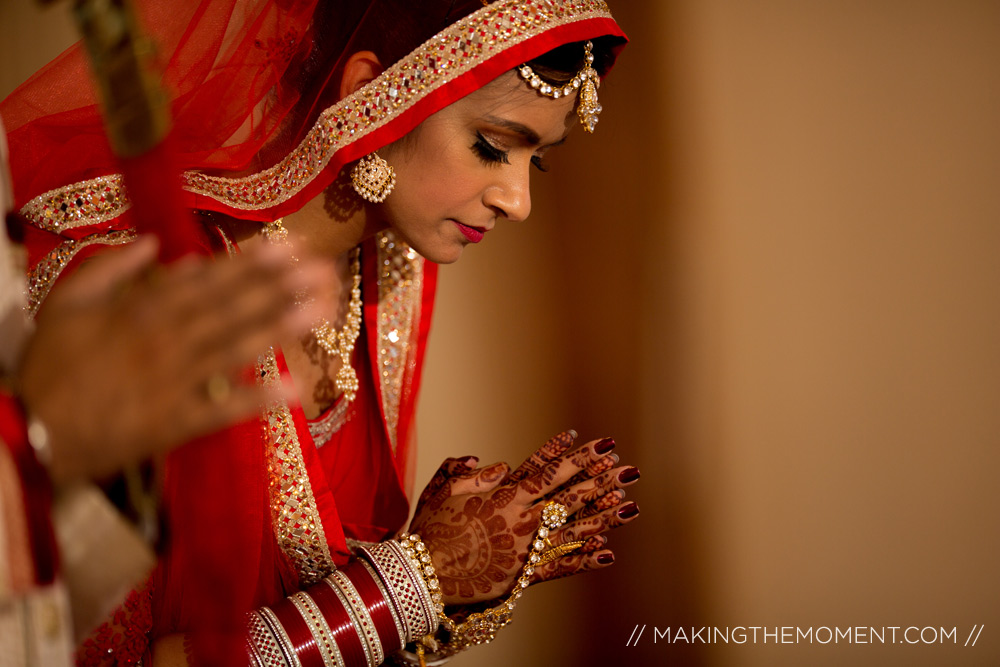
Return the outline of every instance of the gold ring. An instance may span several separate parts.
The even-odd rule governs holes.
[[[565,555],[575,552],[584,545],[585,541],[573,541],[553,547],[540,554],[540,559],[537,565],[543,565],[553,561]]]
[[[214,373],[206,380],[205,387],[206,394],[211,402],[216,405],[220,405],[227,401],[231,394],[231,384],[228,378],[221,373]]]
[[[554,501],[549,501],[543,508],[542,513],[541,524],[551,530],[555,530],[564,524],[568,517],[568,511],[567,507]]]

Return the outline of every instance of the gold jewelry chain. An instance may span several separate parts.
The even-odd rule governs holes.
[[[340,357],[342,364],[335,378],[335,387],[343,393],[345,401],[350,402],[355,399],[359,384],[357,375],[351,364],[351,358],[360,330],[362,318],[360,247],[355,247],[350,253],[350,266],[352,277],[352,285],[348,311],[345,324],[340,331],[336,330],[328,320],[324,319],[311,329],[321,348],[330,355]],[[289,246],[288,233],[280,218],[264,225],[263,234],[268,242]]]
[[[497,606],[469,614],[464,621],[457,623],[445,614],[442,592],[429,552],[419,536],[404,533],[399,536],[399,544],[404,547],[415,560],[418,572],[428,587],[440,624],[450,635],[448,642],[439,642],[432,633],[415,642],[418,664],[422,667],[426,666],[426,654],[428,650],[438,658],[448,657],[475,645],[491,642],[499,631],[511,621],[515,605],[529,584],[536,567],[553,560],[543,557],[550,533],[565,524],[569,516],[568,507],[550,500],[542,509],[541,520],[524,566],[509,597]],[[563,550],[560,556],[578,549],[582,542],[574,542],[554,548]]]

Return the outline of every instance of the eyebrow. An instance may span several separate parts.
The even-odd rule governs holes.
[[[494,116],[486,116],[484,120],[499,127],[509,130],[523,137],[525,141],[532,145],[541,145],[541,137],[531,128],[521,123]],[[567,140],[565,136],[558,141],[551,144],[551,147],[559,146]]]

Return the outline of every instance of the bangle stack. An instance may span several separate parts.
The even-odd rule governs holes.
[[[435,631],[437,627],[436,609],[417,562],[408,550],[395,541],[360,548],[362,556],[307,590],[296,593],[269,608],[265,607],[250,614],[248,632],[248,650],[251,664],[260,667],[312,667],[327,666],[354,667],[379,665],[409,642]]]
[[[416,656],[420,666],[425,664],[425,653],[430,652],[437,658],[445,658],[472,646],[492,641],[498,631],[510,622],[515,605],[530,582],[536,566],[543,562],[549,533],[566,523],[568,512],[565,506],[550,501],[545,506],[525,564],[508,598],[496,607],[471,614],[459,624],[446,616],[439,582],[428,550],[418,535],[403,533],[398,539],[358,548],[361,558],[336,571],[308,590],[298,592],[274,605],[251,613],[248,626],[248,648],[251,664],[260,667],[378,666],[410,642],[416,642]],[[434,637],[440,625],[446,632],[446,641],[440,642]]]

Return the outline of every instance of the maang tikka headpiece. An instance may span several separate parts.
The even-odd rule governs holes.
[[[570,95],[578,91],[577,113],[584,128],[588,133],[593,133],[602,109],[598,99],[597,90],[600,84],[599,75],[593,67],[594,57],[592,52],[593,43],[589,40],[585,46],[584,65],[572,80],[563,86],[553,86],[542,79],[526,64],[521,65],[518,69],[520,76],[534,89],[541,94],[554,99]]]

